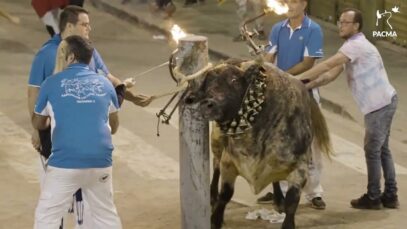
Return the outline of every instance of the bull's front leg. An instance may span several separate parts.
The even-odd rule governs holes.
[[[283,193],[281,189],[280,182],[273,182],[273,190],[274,194],[273,199],[275,207],[276,210],[280,213],[284,212],[285,209],[284,202],[285,199]]]
[[[213,176],[211,181],[210,190],[211,205],[212,209],[213,209],[218,199],[219,192],[218,188],[220,173],[220,168],[219,159],[217,158],[213,158]]]
[[[284,205],[286,216],[282,225],[282,229],[295,229],[295,214],[299,204],[301,195],[301,191],[304,186],[306,182],[306,177],[307,171],[306,162],[305,166],[301,166],[295,170],[288,176],[287,180],[289,183],[289,188],[286,194],[285,198]]]
[[[219,188],[218,188],[220,173],[220,163],[222,155],[223,150],[224,151],[227,140],[227,136],[222,135],[221,131],[214,121],[213,123],[212,121],[211,145],[211,149],[213,154],[213,176],[211,181],[210,190],[211,203],[212,209],[214,208],[216,201],[217,203],[219,192]]]
[[[236,169],[232,162],[225,162],[222,156],[221,167],[221,180],[222,178],[221,186],[221,190],[217,200],[213,208],[211,219],[211,229],[218,229],[222,228],[222,226],[224,219],[224,212],[227,204],[231,199],[233,195],[234,191],[234,186],[236,178],[238,174]]]

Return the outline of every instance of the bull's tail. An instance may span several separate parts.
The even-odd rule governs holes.
[[[318,105],[315,101],[315,100],[311,98],[312,102],[311,103],[311,111],[312,127],[314,134],[314,138],[319,149],[329,157],[331,156],[333,151],[331,142],[329,132],[326,121]]]

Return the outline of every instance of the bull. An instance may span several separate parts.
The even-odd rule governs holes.
[[[213,162],[214,169],[211,184],[211,203],[212,209],[211,222],[212,228],[217,229],[222,227],[225,207],[232,197],[234,192],[234,184],[238,175],[242,176],[249,184],[254,194],[259,194],[268,184],[273,183],[274,193],[274,202],[278,211],[285,211],[286,216],[281,228],[288,229],[295,228],[295,214],[300,200],[301,190],[306,183],[308,172],[308,164],[311,159],[311,142],[315,140],[320,149],[328,154],[332,151],[329,135],[325,120],[317,104],[300,81],[283,72],[263,64],[233,60],[214,67],[204,74],[202,83],[198,89],[190,92],[185,99],[186,104],[198,103],[200,112],[204,118],[216,122],[211,135],[211,146],[214,157]],[[282,180],[287,180],[289,185],[285,199],[278,183]],[[219,178],[221,178],[221,191],[218,190]]]

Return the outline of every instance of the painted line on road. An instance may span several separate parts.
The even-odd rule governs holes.
[[[336,161],[358,172],[363,174],[367,174],[366,164],[364,154],[364,150],[359,146],[335,134],[331,133],[331,138],[335,154],[332,158]],[[396,175],[407,175],[407,169],[404,167],[395,163]],[[178,112],[176,111],[173,118],[170,121],[170,125],[177,129],[178,129]],[[149,113],[154,114],[159,112],[160,108],[150,107],[143,109]]]
[[[179,163],[174,159],[170,157],[145,141],[140,137],[125,128],[119,127],[118,132],[113,137],[113,142],[115,149],[113,153],[114,157],[114,161],[118,160],[123,163],[124,163],[134,172],[138,175],[144,178],[157,179],[162,180],[179,179]]]
[[[7,116],[0,112],[0,143],[2,147],[3,156],[2,157],[3,159],[0,163],[1,164],[5,163],[12,168],[26,180],[30,183],[39,183],[39,175],[41,167],[39,154],[33,148],[31,144],[31,135],[29,134],[22,128],[16,124],[9,118]]]
[[[335,154],[332,158],[336,161],[360,173],[367,175],[367,171],[365,159],[365,154],[363,148],[351,142],[346,140],[343,138],[331,133],[331,137]],[[396,175],[407,175],[407,170],[406,168],[395,163]]]
[[[136,174],[146,179],[158,179],[162,180],[179,179],[179,163],[175,160],[148,143],[132,132],[122,127],[120,127],[116,135],[113,135],[113,143],[115,147],[113,154],[113,161],[125,164]],[[42,168],[40,162],[38,153],[33,148],[31,144],[31,136],[30,134],[1,112],[0,113],[0,141],[2,148],[3,156],[0,165],[5,163],[12,168],[30,183],[39,183],[39,175]]]

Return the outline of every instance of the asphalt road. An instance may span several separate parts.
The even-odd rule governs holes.
[[[0,228],[32,228],[34,212],[39,193],[38,173],[40,166],[37,153],[32,149],[30,142],[31,129],[29,122],[26,101],[26,92],[28,75],[34,54],[49,36],[27,1],[21,0],[1,2],[1,7],[21,18],[21,24],[17,26],[0,19],[0,142],[2,146],[0,152]],[[179,191],[178,134],[177,116],[170,125],[160,127],[160,137],[156,136],[156,113],[163,107],[168,98],[156,100],[147,108],[138,107],[126,102],[120,112],[121,125],[118,133],[114,138],[115,149],[114,156],[114,176],[115,200],[125,228],[180,228]],[[325,190],[325,199],[328,206],[325,211],[311,210],[303,200],[297,215],[297,224],[302,228],[404,228],[406,211],[403,204],[407,202],[407,197],[404,193],[407,188],[406,174],[407,160],[405,143],[398,141],[392,143],[396,160],[400,192],[401,210],[364,211],[354,210],[349,207],[349,200],[357,197],[365,191],[366,175],[362,148],[363,130],[361,126],[332,113],[325,112],[334,142],[336,154],[333,160],[325,160],[323,183]],[[91,38],[112,73],[122,79],[129,77],[166,61],[174,47],[173,43],[153,38],[155,34],[141,29],[87,6],[91,13],[91,21],[92,27]],[[245,205],[231,204],[226,214],[226,228],[279,228],[280,224],[273,224],[263,221],[249,221],[243,218],[247,211],[264,207],[271,209],[271,205],[258,206],[246,183],[239,178],[236,188],[234,200]],[[148,94],[159,94],[175,87],[165,67],[137,79],[136,92]],[[404,127],[396,126],[402,131],[394,133],[403,133]],[[73,222],[68,220],[69,226]]]

